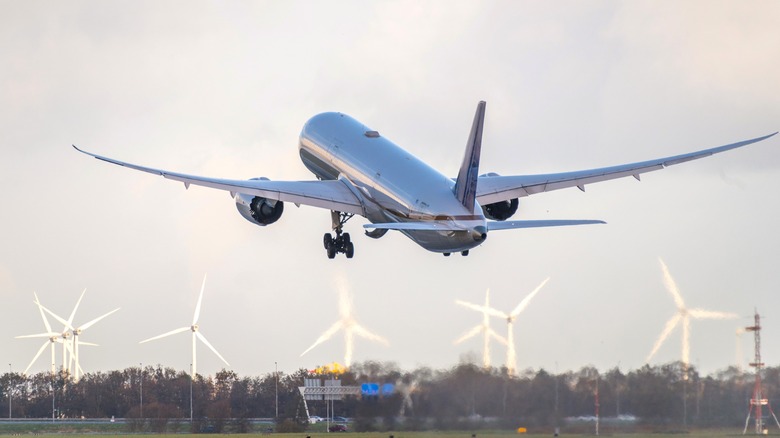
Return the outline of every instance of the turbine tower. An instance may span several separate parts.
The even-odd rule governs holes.
[[[513,324],[516,319],[527,307],[535,296],[546,284],[551,279],[548,277],[518,304],[510,313],[506,313],[488,306],[486,300],[486,306],[479,306],[466,302],[458,300],[456,303],[465,307],[478,311],[483,312],[489,315],[500,318],[505,319],[507,323],[507,334],[506,341],[507,347],[506,366],[509,374],[514,374],[517,367],[517,360],[513,332]]]
[[[481,333],[483,336],[483,366],[489,369],[491,365],[490,352],[490,341],[491,337],[506,345],[508,344],[507,340],[494,331],[490,326],[489,321],[490,321],[489,288],[485,296],[485,302],[483,306],[477,305],[456,299],[456,304],[464,306],[468,308],[482,313],[483,317],[482,323],[474,327],[459,338],[454,341],[455,346]]]
[[[690,319],[736,319],[738,315],[732,313],[711,311],[702,309],[689,309],[687,308],[676,284],[670,274],[663,260],[659,258],[664,277],[664,283],[668,292],[671,294],[677,308],[677,312],[672,318],[668,320],[662,332],[656,341],[651,352],[646,358],[646,362],[649,362],[678,324],[682,321],[682,359],[683,365],[687,368],[689,364],[690,348]]]
[[[196,339],[198,339],[202,342],[229,367],[230,365],[208,341],[199,330],[200,328],[197,323],[198,321],[201,309],[201,305],[206,281],[206,275],[204,275],[202,286],[196,306],[192,324],[189,326],[182,327],[142,341],[141,344],[169,336],[175,334],[187,331],[192,331],[192,359],[191,376],[197,376],[196,366]]]
[[[339,305],[339,320],[323,333],[320,336],[313,344],[300,355],[301,357],[318,345],[329,339],[340,330],[344,330],[345,348],[346,348],[344,362],[345,367],[349,368],[353,357],[354,341],[354,336],[357,335],[371,341],[376,341],[388,345],[390,344],[386,339],[369,331],[357,323],[353,315],[352,297],[348,293],[347,286],[342,278],[338,280]]]

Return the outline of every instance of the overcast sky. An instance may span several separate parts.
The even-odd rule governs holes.
[[[604,219],[609,225],[496,232],[467,258],[429,253],[395,231],[376,241],[361,235],[364,218],[354,218],[346,227],[355,241],[355,259],[327,259],[321,238],[331,225],[328,210],[288,205],[279,222],[261,229],[242,218],[225,192],[181,184],[94,160],[71,149],[71,144],[118,159],[186,173],[229,178],[314,179],[298,158],[297,139],[305,120],[322,111],[348,113],[446,174],[456,175],[478,100],[488,101],[480,172],[524,174],[579,170],[678,154],[768,134],[780,128],[780,3],[774,1],[594,2],[395,2],[5,1],[0,4],[0,180],[3,194],[0,233],[0,364],[23,371],[43,341],[13,337],[45,331],[32,292],[54,312],[67,317],[84,287],[88,290],[74,321],[80,324],[120,306],[121,310],[85,331],[81,339],[101,345],[80,349],[85,372],[158,364],[186,371],[192,359],[188,332],[139,346],[139,341],[191,323],[203,275],[208,274],[200,321],[201,331],[240,375],[261,375],[279,367],[284,373],[344,359],[341,334],[299,357],[338,317],[338,278],[350,285],[357,322],[389,341],[389,346],[357,339],[354,360],[394,361],[407,370],[419,366],[442,368],[482,357],[479,337],[455,346],[453,341],[482,320],[480,314],[455,305],[456,298],[481,304],[489,287],[493,306],[508,312],[546,277],[552,278],[514,325],[519,367],[562,371],[592,364],[600,369],[640,367],[676,306],[664,286],[658,258],[662,256],[689,306],[738,313],[738,321],[692,321],[691,361],[707,373],[736,363],[736,329],[751,324],[754,308],[764,316],[764,361],[780,365],[780,233],[776,230],[780,209],[780,140],[775,138],[728,153],[644,175],[640,183],[630,178],[523,198],[517,219]],[[681,358],[679,327],[652,361],[657,365]],[[198,372],[212,375],[223,366],[217,357],[199,345]],[[49,369],[48,352],[32,367],[32,373]],[[505,349],[494,343],[492,362],[501,365]],[[495,318],[492,327],[503,334],[506,323]],[[745,339],[744,356],[752,351],[752,340]]]

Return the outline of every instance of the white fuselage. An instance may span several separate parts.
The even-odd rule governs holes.
[[[340,113],[330,112],[313,116],[303,127],[299,142],[299,152],[304,165],[321,180],[342,180],[353,187],[364,208],[364,216],[373,223],[433,221],[461,226],[463,231],[400,230],[407,236],[426,249],[437,252],[453,252],[464,251],[477,246],[485,240],[486,220],[479,205],[475,205],[472,213],[460,203],[453,193],[455,182],[395,144],[351,117]]]

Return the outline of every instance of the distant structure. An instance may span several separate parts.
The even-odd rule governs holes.
[[[86,288],[80,296],[67,321],[41,304],[35,292],[35,302],[38,308],[47,331],[39,334],[19,336],[15,338],[47,338],[23,373],[26,374],[48,345],[51,345],[51,374],[55,374],[55,343],[62,343],[63,352],[62,361],[62,370],[72,374],[73,381],[78,382],[80,375],[83,371],[80,364],[79,351],[80,345],[96,346],[96,344],[81,341],[79,337],[85,330],[104,318],[119,310],[118,308],[75,328],[73,322],[76,312],[85,294]],[[62,332],[53,332],[45,312],[64,325]]]
[[[481,306],[459,300],[455,304],[481,312],[486,316],[489,315],[500,318],[505,320],[507,324],[507,337],[500,341],[505,342],[507,346],[506,363],[505,363],[507,370],[510,375],[514,375],[517,367],[517,359],[513,331],[513,324],[516,319],[525,309],[534,297],[544,286],[551,279],[548,277],[535,289],[529,294],[509,313],[508,313],[489,307],[488,296],[486,293],[486,304]],[[488,344],[489,328],[486,321],[484,322],[485,338],[485,351],[483,361],[485,361],[485,367],[489,367],[489,353]],[[466,339],[466,336],[472,336],[478,332],[478,326],[465,336],[456,342],[460,342]]]
[[[337,332],[343,330],[345,343],[345,349],[344,366],[348,369],[351,365],[354,348],[354,339],[355,335],[371,341],[379,342],[385,345],[389,345],[389,342],[384,338],[371,332],[359,324],[356,320],[353,314],[353,307],[352,298],[348,291],[348,286],[344,278],[339,277],[337,281],[339,297],[339,320],[334,323],[331,327],[321,334],[319,338],[307,349],[299,356],[303,356],[317,346],[331,338]]]
[[[660,348],[664,342],[679,323],[682,323],[682,355],[681,360],[687,371],[690,361],[690,319],[733,319],[738,318],[736,314],[724,312],[719,312],[702,309],[689,309],[686,305],[682,297],[676,284],[663,260],[658,258],[663,272],[665,286],[675,302],[677,308],[677,312],[672,318],[668,320],[662,332],[656,341],[650,353],[645,360],[648,364],[652,358]]]
[[[490,327],[490,312],[491,308],[489,302],[489,288],[486,292],[484,307],[456,299],[456,304],[464,306],[482,313],[482,323],[473,327],[473,328],[452,343],[456,345],[461,343],[481,333],[483,336],[483,367],[487,369],[491,367],[491,362],[490,339],[493,338],[505,345],[508,344],[506,339],[501,336]]]
[[[316,373],[304,379],[304,386],[298,388],[303,399],[305,411],[308,420],[311,421],[311,417],[308,405],[308,401],[325,401],[327,410],[326,419],[329,423],[334,414],[334,401],[341,401],[346,396],[361,396],[361,386],[341,386],[342,381],[337,378],[340,373],[335,373],[328,375]]]
[[[765,433],[762,417],[762,406],[766,405],[780,429],[780,424],[768,400],[764,395],[761,383],[761,370],[764,365],[761,361],[761,344],[760,333],[761,329],[760,320],[760,315],[756,312],[754,318],[755,321],[754,326],[746,327],[745,330],[754,333],[755,353],[755,357],[754,362],[748,365],[755,368],[755,381],[753,395],[750,401],[750,405],[743,432],[743,435],[746,434],[749,423],[751,413],[754,414],[755,424],[755,434],[760,435]]]
[[[197,375],[196,348],[196,341],[199,340],[204,344],[229,367],[231,366],[220,353],[212,346],[201,332],[198,323],[201,310],[201,306],[206,282],[206,277],[205,273],[195,310],[191,326],[185,326],[139,342],[141,344],[182,332],[191,331],[192,357],[191,361],[190,374],[193,377]]]

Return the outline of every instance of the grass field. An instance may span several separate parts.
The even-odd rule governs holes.
[[[374,438],[413,438],[439,437],[444,438],[471,438],[473,432],[465,431],[461,432],[383,432],[359,433],[349,432],[342,434],[349,437]],[[481,431],[474,433],[477,438],[485,437],[494,438],[510,438],[526,437],[531,438],[552,437],[553,433],[537,434],[520,434],[503,431]],[[240,434],[243,438],[268,437],[273,435],[289,437],[333,438],[334,434],[322,432],[318,433],[300,432],[299,433],[269,434]],[[741,430],[731,430],[729,431],[706,431],[692,432],[682,436],[691,437],[743,437]],[[637,433],[633,434],[603,434],[599,436],[637,438],[657,438],[665,436],[677,436],[657,433]],[[68,438],[113,438],[124,433],[104,434],[87,434],[74,433],[68,434]],[[153,436],[161,438],[181,438],[182,434],[166,434]],[[39,436],[49,436],[61,435],[61,433],[54,432],[34,435]],[[571,436],[595,436],[583,434],[561,434],[560,437]],[[204,437],[215,436],[217,434],[199,434]],[[777,432],[770,436],[780,436]],[[0,434],[8,434],[1,430]]]
[[[40,436],[68,435],[69,438],[107,438],[119,435],[133,435],[124,424],[101,423],[97,424],[30,422],[0,422],[0,435],[15,436],[35,435]],[[520,434],[508,431],[477,430],[473,431],[421,432],[393,431],[364,433],[348,432],[342,435],[364,438],[420,438],[430,437],[453,438],[475,438],[487,437],[491,438],[544,437],[553,437],[552,432]],[[732,429],[697,431],[692,431],[688,433],[673,432],[639,433],[604,432],[599,436],[641,438],[657,438],[665,436],[710,437],[742,437],[742,429]],[[318,428],[307,432],[262,434],[258,432],[245,434],[232,434],[242,437],[252,438],[257,437],[267,437],[273,435],[289,437],[312,438],[321,438],[338,436],[342,434],[324,432],[324,428]],[[137,435],[153,435],[160,438],[181,438],[183,433],[167,434],[155,434],[145,433]],[[591,433],[567,433],[564,429],[560,436],[595,436]],[[780,436],[777,430],[770,430],[770,435]],[[205,437],[223,434],[197,434]]]

